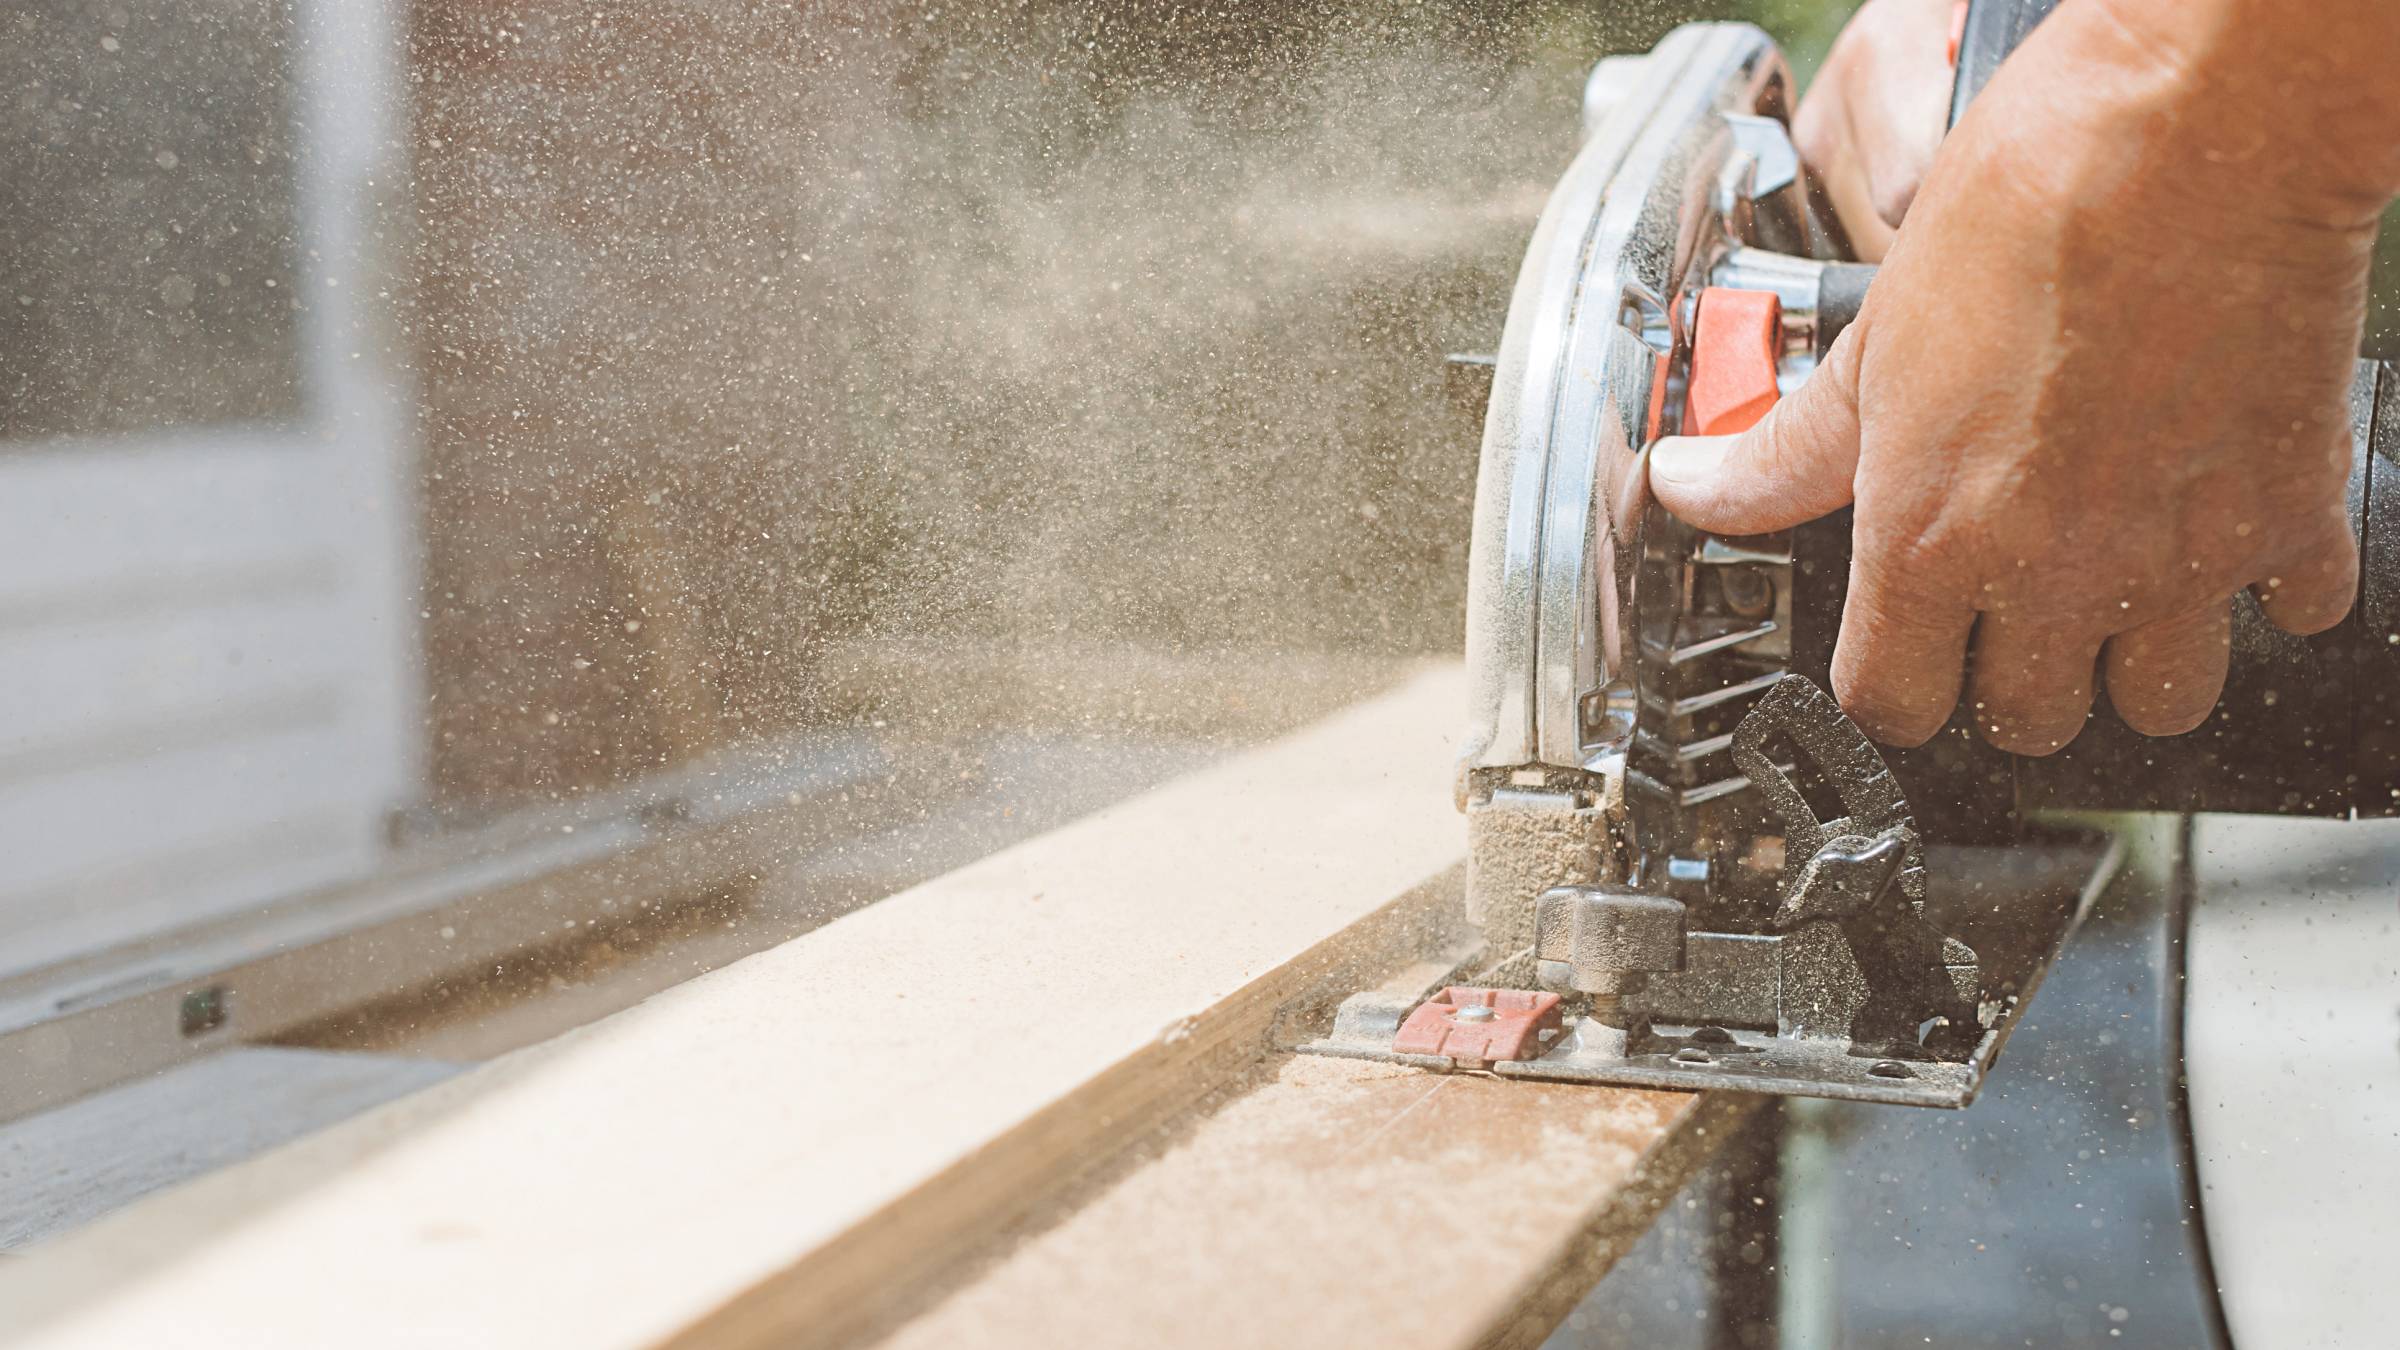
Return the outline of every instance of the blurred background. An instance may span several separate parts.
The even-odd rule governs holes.
[[[1417,660],[1458,652],[1480,403],[1443,358],[1496,345],[1522,245],[1571,151],[1586,70],[1693,17],[1753,19],[1777,34],[1805,76],[1850,10],[1837,0],[1211,5],[1098,0],[796,6],[652,0],[11,0],[0,24],[0,780],[0,1121],[55,1119],[106,1089],[148,1096],[0,1149],[0,1249],[70,1225],[174,1175],[154,1168],[95,1191],[55,1143],[122,1147],[202,1168],[590,1018],[1376,689]],[[1983,1191],[1896,1207],[1850,1189],[1860,1270],[1926,1271],[1883,1255]],[[1561,1344],[1665,1343],[1709,1333],[1695,1293],[1691,1321],[1637,1327],[1596,1303]],[[2035,1259],[2060,1343],[2126,1343],[2107,1303],[2063,1293]],[[1895,1138],[1810,1116],[1801,1147],[1869,1149],[1889,1179],[1911,1175]],[[1917,1330],[1897,1274],[1859,1294],[1896,1345]],[[1658,1282],[1697,1263],[1670,1221],[1637,1266]],[[1993,1295],[1993,1344],[2018,1344],[2023,1299]]]
[[[731,868],[695,868],[672,889],[732,901],[761,866],[811,866],[828,913],[1365,691],[1413,656],[1457,651],[1479,411],[1442,359],[1495,344],[1521,245],[1573,142],[1582,73],[1697,13],[1761,19],[1812,60],[1841,16],[1835,5],[974,3],[923,8],[453,0],[18,0],[0,18],[0,65],[12,112],[0,134],[0,1009],[24,1019],[95,953],[280,906],[340,907],[327,892],[441,863],[522,856],[528,838],[676,807],[693,775],[764,799],[875,794],[874,810],[819,809]],[[387,989],[440,974],[421,934],[387,940],[356,979]],[[758,917],[719,944],[772,941],[811,919]]]

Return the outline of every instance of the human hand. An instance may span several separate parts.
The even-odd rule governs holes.
[[[2113,706],[2133,728],[2155,736],[2189,730],[2209,716],[2225,679],[2232,594],[2249,585],[2274,623],[2303,634],[2338,623],[2356,594],[2357,558],[2343,502],[2351,457],[2346,400],[2361,330],[2376,216],[2394,189],[2388,154],[2351,180],[2327,164],[2321,128],[2278,124],[2272,96],[2242,99],[2244,51],[2162,39],[2128,17],[2175,12],[2166,4],[2077,0],[2030,37],[1940,149],[1908,213],[1864,309],[1806,385],[1743,436],[1661,440],[1650,457],[1652,491],[1667,508],[1703,530],[1743,535],[1782,529],[1854,502],[1853,572],[1832,674],[1837,696],[1870,735],[1900,745],[1927,740],[1957,706],[1971,640],[1974,721],[1988,741],[2019,754],[2046,754],[2068,743],[2088,715],[2101,662]]]
[[[1914,198],[1946,130],[1955,74],[1947,56],[1956,0],[1867,0],[1842,30],[1792,120],[1794,145],[1830,198],[1860,259],[1881,260]]]

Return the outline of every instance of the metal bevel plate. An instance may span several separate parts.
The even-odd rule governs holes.
[[[1501,1063],[1488,1071],[1498,1076],[1682,1091],[1726,1090],[1953,1109],[1970,1105],[2064,941],[2118,868],[2123,849],[2110,835],[2048,835],[2011,847],[1934,845],[1928,849],[1927,916],[1938,928],[1967,942],[1979,955],[1983,997],[2001,1012],[1965,1061],[1916,1060],[1904,1062],[1907,1078],[1876,1073],[1881,1057],[1858,1054],[1839,1038],[1798,1038],[1733,1028],[1732,1043],[1695,1041],[1690,1027],[1654,1026],[1643,1053],[1620,1058],[1581,1049],[1576,1024],[1539,1060]],[[1331,1036],[1299,1047],[1303,1053],[1371,1059],[1448,1072],[1458,1067],[1446,1058],[1395,1054],[1376,1023],[1354,1018]],[[1703,1051],[1708,1063],[1681,1063],[1672,1057],[1679,1048]]]

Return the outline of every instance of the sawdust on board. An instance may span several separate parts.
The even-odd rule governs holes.
[[[1476,1331],[1512,1314],[1526,1270],[1563,1262],[1607,1261],[1639,1232],[1682,1163],[1671,1142],[1698,1128],[1699,1099],[1673,1094],[1515,1083],[1352,1061],[1299,1057],[1280,1062],[1266,1080],[1186,1124],[1055,1225],[1028,1238],[947,1300],[882,1342],[893,1349],[1020,1337],[1101,1343],[1134,1325],[1166,1344],[1362,1344],[1403,1328],[1409,1343],[1473,1343]],[[1146,1279],[1140,1272],[1209,1269],[1206,1281]],[[1420,1280],[1430,1245],[1440,1251],[1441,1280]],[[1576,1265],[1575,1294],[1597,1274]]]
[[[1590,884],[1608,879],[1611,864],[1602,807],[1553,811],[1518,810],[1478,806],[1468,812],[1469,845],[1468,892],[1480,911],[1468,916],[1482,926],[1490,952],[1497,957],[1515,953],[1533,944],[1536,899],[1553,886]]]

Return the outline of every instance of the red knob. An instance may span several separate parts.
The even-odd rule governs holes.
[[[1687,434],[1722,435],[1746,431],[1764,418],[1778,399],[1777,366],[1782,340],[1779,297],[1773,292],[1711,287],[1702,292],[1695,320],[1685,422]]]

